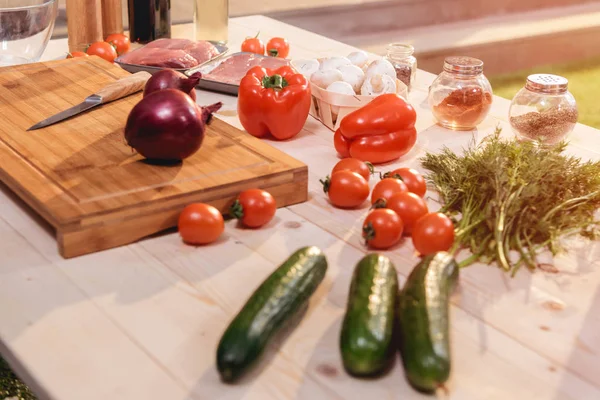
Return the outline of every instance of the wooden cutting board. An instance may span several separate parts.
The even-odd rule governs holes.
[[[307,167],[300,162],[215,117],[208,127],[202,148],[196,154],[177,165],[159,166],[148,163],[125,143],[123,129],[130,110],[141,98],[141,93],[104,105],[66,121],[36,131],[26,132],[27,128],[41,120],[81,102],[84,98],[113,81],[129,73],[97,57],[73,59],[0,68],[0,179],[55,228],[60,252],[66,258],[123,245],[176,225],[178,214],[188,204],[194,202],[210,203],[224,212],[239,192],[245,189],[257,187],[266,189],[274,196],[279,207],[307,200]]]

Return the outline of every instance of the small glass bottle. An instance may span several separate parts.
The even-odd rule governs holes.
[[[513,98],[509,111],[509,120],[512,128],[519,140],[535,141],[543,145],[554,145],[566,138],[576,125],[578,117],[578,111],[575,99],[568,89],[568,80],[561,76],[545,74],[535,74],[528,77],[525,86]]]
[[[415,82],[417,69],[417,59],[413,56],[414,52],[414,48],[412,45],[399,43],[392,43],[387,46],[387,53],[385,58],[392,63],[396,71],[397,79],[403,82],[407,87],[409,91],[413,83]]]
[[[145,43],[162,38],[170,38],[171,34],[170,0],[128,0],[128,9],[130,38],[132,42]]]
[[[228,40],[228,34],[229,0],[194,0],[195,4],[194,15],[194,22],[195,36],[196,40],[202,40],[213,41],[226,44]]]
[[[470,130],[474,128],[485,119],[491,107],[493,99],[491,84],[483,73],[483,61],[470,57],[447,57],[444,63],[443,71],[430,86],[428,99],[433,115],[440,125],[452,130]]]

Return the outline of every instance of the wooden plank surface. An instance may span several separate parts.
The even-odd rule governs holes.
[[[92,111],[40,130],[25,132],[31,125],[81,102],[86,97],[129,73],[97,57],[70,59],[0,69],[0,117],[6,122],[0,126],[0,153],[3,157],[0,178],[56,228],[61,252],[66,258],[121,245],[176,225],[177,216],[185,205],[195,201],[209,202],[224,211],[240,190],[251,187],[270,188],[280,207],[306,200],[306,166],[263,142],[216,118],[207,127],[202,147],[198,152],[181,163],[166,166],[149,163],[125,144],[123,130],[130,111],[142,97],[141,92],[96,108]]]
[[[259,231],[238,229],[233,221],[226,224],[226,236],[213,246],[198,248],[183,245],[176,233],[157,236],[129,246],[64,261],[57,253],[49,227],[4,187],[0,194],[0,321],[0,350],[17,370],[48,399],[358,399],[369,398],[426,399],[408,387],[399,364],[382,379],[366,381],[351,378],[342,371],[338,347],[339,328],[353,266],[367,250],[361,245],[359,225],[367,209],[348,211],[331,208],[317,184],[336,161],[331,132],[311,117],[297,139],[286,142],[268,142],[309,165],[309,202],[278,210],[275,220]],[[448,398],[460,400],[481,399],[591,400],[600,398],[600,337],[600,248],[598,244],[575,240],[571,253],[554,260],[559,273],[522,271],[512,280],[495,267],[475,265],[462,271],[460,286],[452,301],[452,348],[455,360]],[[331,265],[301,324],[266,356],[253,374],[236,385],[223,385],[218,379],[214,363],[217,341],[230,320],[258,284],[296,248],[313,244],[323,248]],[[420,71],[410,100],[417,110],[419,138],[415,150],[391,166],[419,166],[418,159],[425,151],[434,151],[445,145],[457,150],[493,131],[498,122],[504,127],[504,134],[511,135],[507,121],[508,102],[495,97],[491,115],[473,132],[451,132],[434,125],[425,98],[433,76]],[[231,24],[232,48],[258,28],[267,36],[284,35],[292,41],[292,58],[347,54],[351,47],[260,17],[234,19]],[[600,132],[578,124],[568,152],[590,159],[600,159]],[[417,259],[409,242],[384,253],[393,258],[402,283]],[[234,97],[198,92],[200,104],[222,99],[226,104],[222,119],[238,127]],[[58,41],[49,51],[65,46]],[[431,209],[438,207],[433,199],[429,199]]]

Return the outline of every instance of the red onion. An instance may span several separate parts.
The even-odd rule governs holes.
[[[125,138],[128,144],[148,159],[161,160],[182,160],[194,154],[200,147],[204,138],[205,128],[213,113],[220,109],[223,104],[219,102],[206,107],[200,107],[187,95],[181,91],[174,89],[164,89],[151,94],[141,100],[131,111],[128,117],[125,129]]]
[[[171,88],[180,90],[190,96],[196,102],[196,94],[195,87],[201,78],[202,75],[199,71],[188,77],[182,73],[172,69],[164,69],[152,75],[152,76],[147,82],[145,86],[143,96],[145,97],[156,91]]]

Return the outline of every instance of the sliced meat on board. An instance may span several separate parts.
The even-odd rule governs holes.
[[[148,44],[143,47],[121,56],[118,61],[127,64],[152,66],[169,68],[186,69],[194,67],[213,58],[220,53],[212,43],[205,41],[193,41],[185,39],[159,39]]]
[[[203,79],[216,81],[218,82],[238,85],[249,69],[255,66],[260,66],[265,68],[274,69],[282,66],[289,65],[289,60],[280,58],[270,57],[266,57],[250,53],[237,53],[227,58],[211,71],[207,74],[204,74]]]

